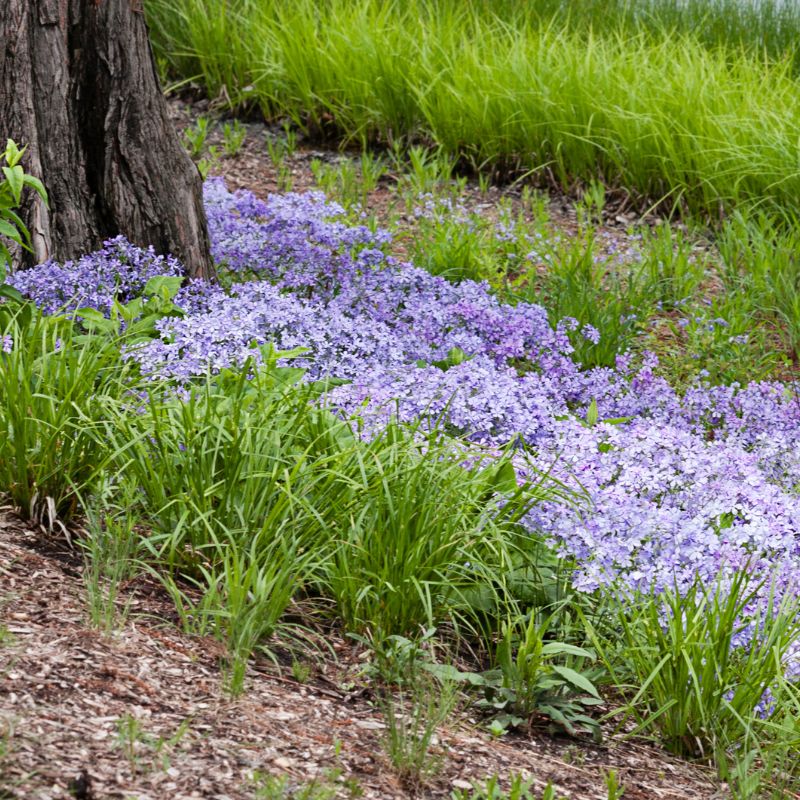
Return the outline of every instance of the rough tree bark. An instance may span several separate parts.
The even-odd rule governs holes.
[[[22,164],[45,184],[50,198],[50,209],[31,196],[21,215],[31,231],[34,253],[17,256],[22,267],[51,258],[66,260],[98,248],[105,239],[120,233],[139,246],[153,245],[158,253],[171,253],[182,261],[190,276],[211,277],[213,273],[199,172],[184,151],[169,120],[166,103],[160,89],[140,0],[0,0],[0,136],[29,146]]]

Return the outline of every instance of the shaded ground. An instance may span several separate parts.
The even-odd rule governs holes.
[[[283,157],[286,170],[283,176],[269,157],[266,141],[284,138],[284,130],[278,125],[239,121],[246,134],[239,152],[233,156],[224,155],[221,122],[212,127],[206,144],[217,148],[221,157],[211,168],[210,174],[224,177],[229,189],[248,189],[260,197],[286,190],[282,182],[287,176],[291,181],[291,191],[301,192],[318,189],[310,164],[316,159],[325,164],[335,164],[346,158],[358,158],[359,151],[342,152],[335,149],[326,149],[299,134],[296,151]],[[628,196],[609,193],[603,215],[603,224],[597,227],[598,238],[618,248],[629,245],[626,229],[635,224],[654,224],[658,218],[653,215],[643,217],[630,208]],[[476,180],[469,180],[458,199],[470,209],[474,208],[490,219],[500,199],[510,202],[515,211],[521,210],[521,185],[491,186],[482,192]],[[382,221],[386,221],[391,210],[402,205],[397,188],[397,175],[389,171],[368,196],[367,209]],[[170,114],[178,132],[191,127],[201,115],[216,121],[218,115],[206,99],[190,103],[174,97],[169,100]],[[558,191],[550,191],[547,211],[554,228],[568,232],[574,231],[578,225],[574,198]]]
[[[334,637],[331,643],[339,658],[317,666],[303,685],[265,660],[249,668],[244,695],[234,700],[223,690],[219,668],[220,646],[212,640],[184,635],[169,621],[174,611],[158,586],[139,578],[119,603],[130,605],[127,621],[116,634],[106,635],[88,628],[81,564],[66,546],[48,541],[7,512],[0,512],[0,735],[6,734],[5,756],[0,756],[0,797],[52,800],[59,798],[214,798],[292,798],[295,790],[316,780],[320,794],[302,797],[404,798],[411,796],[401,785],[383,750],[384,718],[369,702],[369,692],[351,671],[359,656],[351,645]],[[683,763],[642,742],[609,740],[599,747],[537,733],[494,739],[464,713],[458,713],[442,728],[434,749],[442,758],[442,768],[416,796],[445,799],[455,789],[497,773],[506,782],[515,772],[530,777],[539,795],[551,780],[559,797],[589,800],[606,798],[605,774],[616,769],[628,800],[715,798],[727,796],[706,769]],[[286,776],[286,793],[258,793],[253,772]]]

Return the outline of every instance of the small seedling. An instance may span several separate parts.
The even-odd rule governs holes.
[[[549,212],[550,201],[547,194],[528,186],[524,186],[521,191],[521,202],[523,207],[531,216],[537,226],[541,226],[546,225],[550,218],[550,210]]]
[[[277,776],[266,773],[255,772],[252,777],[255,792],[253,800],[333,800],[336,796],[336,787],[331,785],[326,781],[319,781],[315,780],[304,784],[297,784],[293,782],[286,776]]]
[[[592,180],[584,192],[580,203],[577,204],[576,208],[580,220],[583,216],[583,223],[593,223],[598,224],[602,222],[603,213],[606,203],[606,194],[605,187],[602,182],[596,180]]]
[[[624,787],[620,784],[616,770],[610,769],[605,776],[605,783],[607,790],[607,800],[620,800],[625,792]]]
[[[220,159],[220,154],[218,148],[214,146],[208,148],[208,155],[200,159],[197,163],[197,167],[202,179],[205,180],[216,167]]]
[[[287,156],[291,158],[295,154],[297,147],[297,135],[295,131],[287,120],[282,126],[284,131],[286,151]]]
[[[275,136],[268,134],[266,140],[267,151],[272,164],[277,168],[281,167],[287,159],[291,159],[296,150],[297,144],[297,139],[295,131],[290,128],[288,124],[284,124],[283,128],[284,132],[283,136]]]
[[[141,743],[143,732],[141,724],[137,718],[130,714],[126,714],[117,720],[117,745],[122,751],[124,756],[128,762],[133,773],[138,773],[140,764],[138,756],[138,750]]]
[[[246,135],[246,130],[242,124],[237,119],[232,123],[225,123],[222,130],[223,136],[223,148],[227,156],[232,157],[237,156],[243,145]]]
[[[360,164],[362,187],[362,204],[366,205],[366,196],[377,187],[381,179],[387,173],[387,165],[383,159],[375,156],[364,150],[361,157]]]
[[[155,737],[145,732],[140,721],[131,714],[125,714],[117,720],[117,744],[130,764],[131,770],[134,774],[143,771],[152,770],[158,768],[165,770],[170,769],[170,755],[177,745],[183,738],[189,729],[190,720],[184,720],[170,737],[161,736]],[[146,770],[142,766],[141,756],[144,752],[152,756]]]
[[[15,642],[15,638],[13,634],[9,631],[8,627],[4,625],[0,625],[0,647],[7,646],[11,646]]]
[[[473,783],[473,790],[457,790],[451,793],[451,800],[536,800],[532,792],[532,782],[519,774],[510,775],[510,782],[508,790],[504,790],[501,786],[499,776],[495,775],[489,778],[484,783]],[[540,800],[556,800],[555,791],[552,784],[548,783],[541,796]]]
[[[287,164],[282,163],[278,166],[276,180],[277,188],[279,192],[291,192],[294,185],[294,180],[291,169]]]
[[[139,543],[135,527],[137,520],[130,510],[134,504],[130,489],[116,487],[123,499],[119,504],[97,510],[87,503],[87,534],[80,543],[83,550],[84,562],[83,577],[86,590],[89,619],[92,626],[109,633],[126,619],[128,606],[118,615],[117,600],[121,586],[132,577],[137,568],[136,555]]]
[[[293,659],[291,668],[292,676],[298,683],[304,684],[308,682],[311,674],[311,667],[308,665],[296,659]]]
[[[200,116],[196,121],[194,125],[185,129],[183,133],[183,140],[184,146],[188,151],[192,159],[196,160],[200,158],[204,149],[210,132],[212,128],[211,120],[207,117]]]
[[[457,700],[457,689],[453,682],[440,683],[420,672],[412,685],[393,696],[387,693],[380,702],[386,725],[386,735],[384,739],[384,746],[390,762],[404,785],[414,791],[440,770],[442,760],[441,756],[433,753],[431,749],[436,739],[436,732],[453,710]]]

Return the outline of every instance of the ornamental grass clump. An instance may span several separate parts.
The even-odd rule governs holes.
[[[314,507],[313,497],[323,502],[328,485],[321,469],[327,459],[352,446],[355,440],[347,424],[310,402],[319,394],[308,387],[295,385],[303,370],[276,367],[274,353],[263,368],[227,369],[175,394],[158,385],[144,400],[139,414],[122,408],[106,432],[124,453],[118,467],[137,483],[152,532],[147,545],[159,561],[189,574],[196,573],[208,560],[207,548],[216,548],[219,537],[248,541],[260,535],[279,538],[289,534],[301,547],[311,545],[309,521],[304,502]]]
[[[23,514],[48,526],[68,522],[78,509],[79,493],[90,493],[94,484],[115,455],[115,449],[105,434],[109,404],[120,403],[135,383],[138,368],[121,360],[119,339],[99,334],[81,334],[70,319],[60,316],[45,316],[31,305],[18,306],[3,334],[8,345],[0,355],[0,484]]]
[[[680,27],[662,26],[643,13],[632,26],[622,23],[633,11],[610,16],[596,4],[567,13],[539,14],[528,4],[469,4],[423,0],[398,4],[344,0],[294,2],[290,8],[275,0],[223,2],[216,0],[148,1],[156,48],[181,78],[200,77],[210,97],[229,97],[232,106],[259,106],[267,119],[290,118],[310,133],[360,142],[433,142],[445,156],[483,170],[515,175],[529,172],[567,187],[599,179],[624,188],[645,208],[654,203],[719,220],[721,210],[752,203],[778,212],[798,209],[796,66],[797,13],[789,15],[788,30],[761,4],[743,24],[741,2],[706,12],[718,21],[711,48],[702,42],[704,26],[698,1],[683,15],[672,2],[666,15],[685,20]],[[739,33],[725,37],[729,18],[739,18]],[[752,48],[739,48],[739,40],[753,35]],[[767,29],[760,42],[753,32]]]
[[[324,568],[323,582],[348,630],[370,633],[375,639],[410,634],[425,627],[434,627],[467,605],[465,595],[480,586],[489,586],[485,576],[501,574],[512,565],[513,542],[520,532],[515,524],[528,506],[549,495],[546,481],[519,486],[508,459],[491,460],[457,446],[437,428],[427,433],[392,423],[362,448],[354,449],[348,461],[337,468],[344,487],[334,513],[325,517],[325,532],[333,537],[334,549]]]
[[[770,718],[777,714],[776,698],[783,696],[787,675],[797,675],[796,655],[800,640],[797,598],[777,599],[774,584],[743,569],[727,576],[723,572],[713,585],[697,579],[689,586],[646,595],[616,595],[617,616],[610,639],[599,645],[615,686],[632,685],[631,697],[621,711],[637,720],[637,731],[655,731],[668,748],[682,755],[710,759],[727,750],[732,755],[749,739],[767,735]]]

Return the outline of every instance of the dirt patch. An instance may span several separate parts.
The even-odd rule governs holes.
[[[341,680],[359,655],[353,645],[334,634],[328,643],[339,657],[319,664],[304,684],[266,660],[256,660],[248,669],[245,694],[233,700],[224,690],[219,669],[220,645],[213,640],[185,635],[171,623],[171,604],[156,584],[139,578],[118,602],[129,607],[127,621],[119,631],[108,636],[88,627],[81,563],[63,546],[50,542],[9,512],[0,513],[0,574],[2,578],[0,617],[0,733],[6,730],[6,753],[0,760],[0,796],[44,800],[60,798],[213,798],[217,800],[259,797],[253,773],[284,776],[286,793],[260,797],[293,797],[292,788],[315,782],[331,793],[319,797],[403,798],[413,796],[393,772],[382,745],[386,721],[370,701],[368,687]],[[558,796],[579,800],[605,800],[605,774],[616,769],[628,800],[710,799],[726,795],[706,769],[676,759],[643,742],[609,739],[602,746],[551,737],[542,731],[494,739],[466,712],[455,714],[441,731],[433,750],[442,758],[441,770],[415,796],[447,799],[452,791],[497,773],[505,785],[515,772],[528,777],[539,794],[551,781]]]

